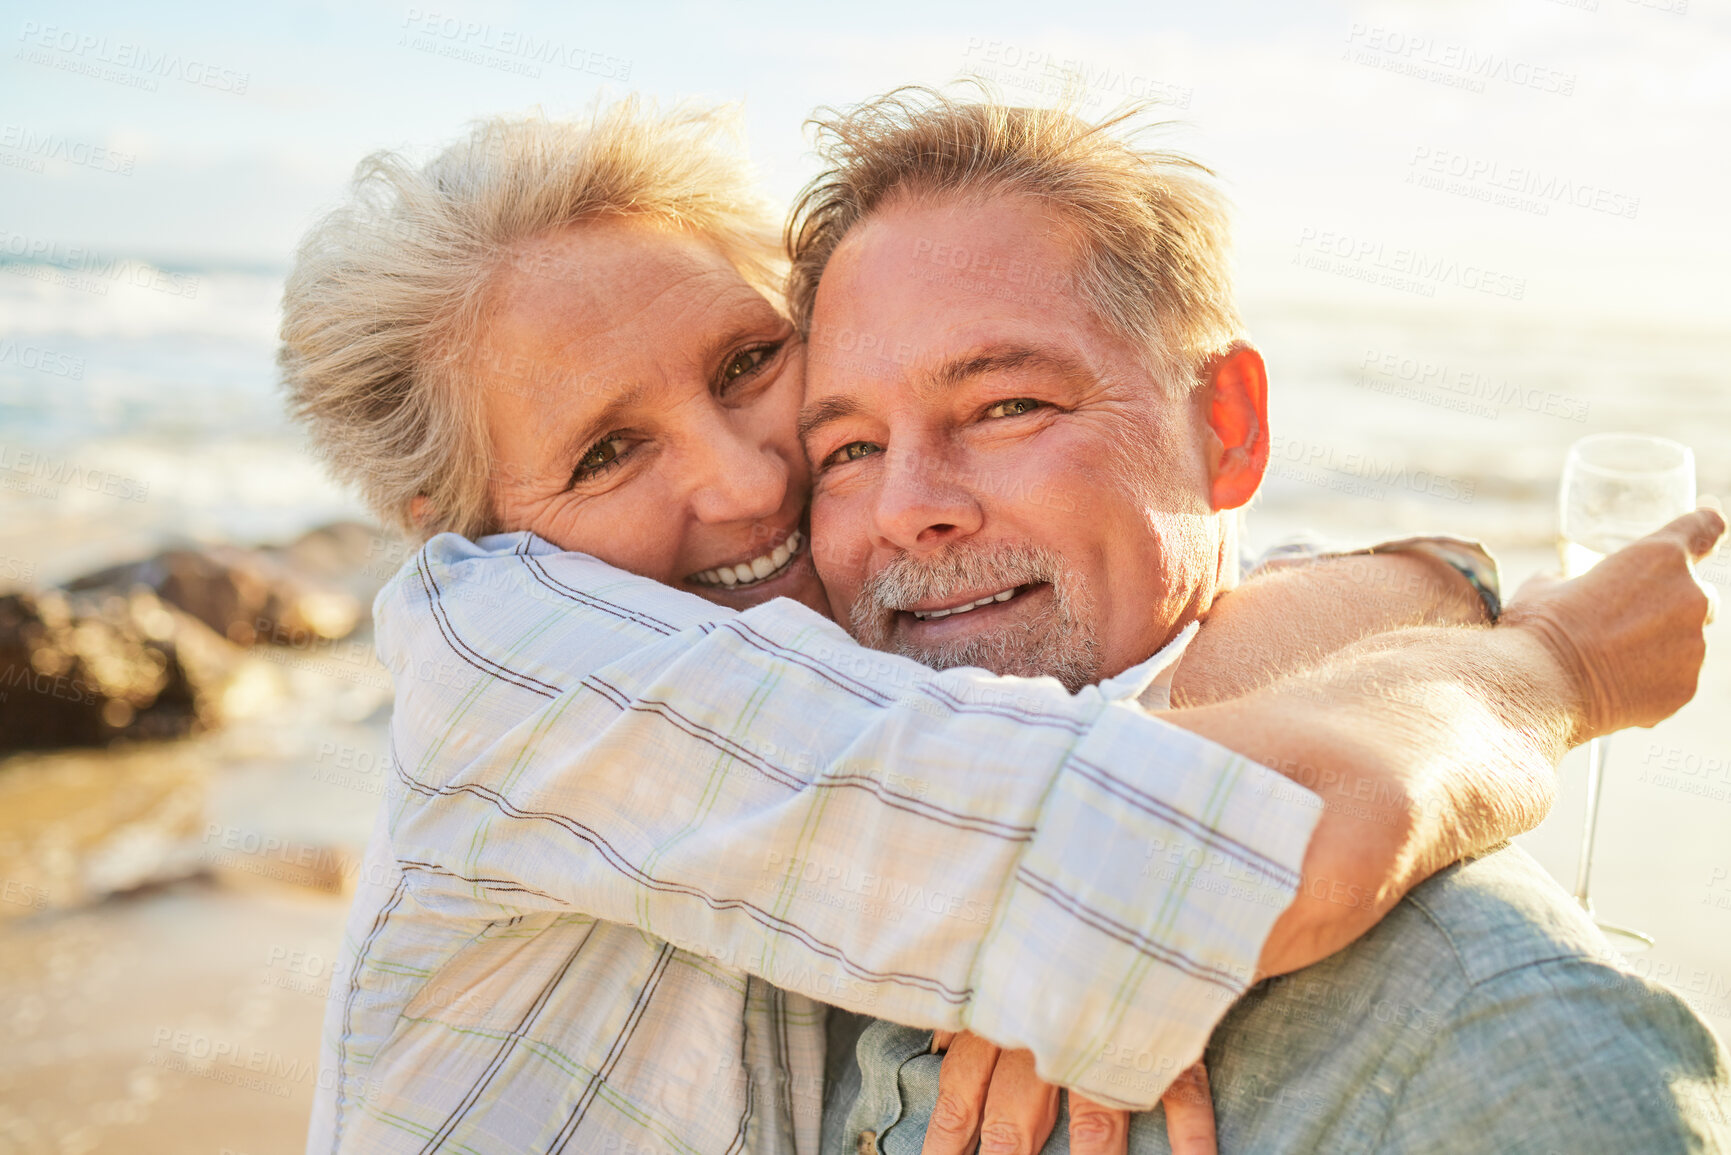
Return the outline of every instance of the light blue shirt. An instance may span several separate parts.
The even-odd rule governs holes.
[[[1731,1151],[1731,1061],[1710,1028],[1675,994],[1620,967],[1597,930],[1548,874],[1521,850],[1509,848],[1448,869],[1419,886],[1365,937],[1315,966],[1256,985],[1233,1007],[1211,1039],[1206,1055],[1222,1153],[1529,1153],[1533,1155],[1639,1155]],[[917,1152],[935,1099],[940,1056],[929,1054],[930,1033],[878,1022],[858,1037],[858,1068],[837,1067],[826,1114],[825,1155],[873,1150],[860,1134],[870,1130],[885,1155]],[[1159,1109],[1131,1116],[1131,1155],[1169,1153],[1164,1112]],[[1067,1116],[1062,1114],[1044,1152],[1068,1153]],[[1141,1077],[1132,1063],[1122,1077]]]

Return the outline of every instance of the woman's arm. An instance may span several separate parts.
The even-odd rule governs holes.
[[[974,669],[938,672],[854,645],[833,623],[784,601],[735,615],[576,555],[542,552],[526,537],[495,551],[439,538],[380,600],[381,656],[400,674],[394,733],[401,784],[390,803],[391,837],[425,907],[456,916],[567,909],[630,924],[822,1000],[916,1025],[972,1029],[1000,1044],[1033,1049],[1042,1075],[1121,1106],[1148,1106],[1190,1061],[1256,966],[1294,965],[1362,931],[1406,888],[1469,846],[1522,829],[1533,792],[1549,796],[1548,758],[1592,727],[1662,716],[1679,705],[1677,671],[1698,669],[1700,621],[1678,541],[1639,544],[1557,592],[1546,606],[1493,631],[1441,630],[1337,658],[1311,678],[1286,680],[1231,702],[1152,717],[1090,689],[1071,697],[1055,681],[1002,679]],[[1127,1090],[1119,1076],[1123,1061],[1165,1076]],[[1724,523],[1704,513],[1689,534],[1710,544]],[[1338,901],[1354,885],[1369,901]],[[1304,907],[1283,915],[1296,888]]]
[[[1171,701],[1173,706],[1199,706],[1240,696],[1280,678],[1312,668],[1349,645],[1394,630],[1431,626],[1490,624],[1487,605],[1459,572],[1435,557],[1417,552],[1366,552],[1281,562],[1254,572],[1244,583],[1215,600],[1173,678]]]
[[[1274,772],[1091,688],[1072,696],[1054,679],[1007,680],[973,668],[940,672],[858,646],[830,621],[785,600],[737,614],[525,537],[473,543],[437,538],[379,600],[380,655],[398,675],[392,734],[398,783],[386,806],[389,840],[416,907],[435,917],[488,921],[571,910],[632,927],[831,1004],[923,1026],[976,1027],[1034,1049],[1043,1064],[1111,1097],[1120,1059],[1191,1058],[1251,976],[1270,925],[1293,896],[1318,802]]]
[[[1390,632],[1348,646],[1309,671],[1277,680],[1239,699],[1169,712],[1166,719],[1274,766],[1321,795],[1325,809],[1307,853],[1299,899],[1283,913],[1265,947],[1261,970],[1277,974],[1325,957],[1362,934],[1413,886],[1452,861],[1486,849],[1537,824],[1555,791],[1553,769],[1567,748],[1627,726],[1651,726],[1692,698],[1705,651],[1702,629],[1710,612],[1709,598],[1694,578],[1691,563],[1710,554],[1726,530],[1721,514],[1703,508],[1618,552],[1582,577],[1550,586],[1512,605],[1494,629],[1422,628]]]

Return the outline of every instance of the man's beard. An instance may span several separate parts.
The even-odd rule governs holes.
[[[1073,692],[1098,680],[1101,659],[1099,641],[1092,623],[1091,602],[1084,584],[1056,551],[1032,545],[1006,545],[989,547],[954,547],[921,562],[904,553],[866,581],[849,612],[853,634],[862,644],[908,657],[938,669],[966,666],[981,667],[1006,676],[1054,676]],[[952,642],[919,645],[895,631],[897,611],[907,606],[945,600],[962,592],[995,591],[1041,582],[1050,583],[1053,601],[1030,617],[1025,609],[1017,620]]]

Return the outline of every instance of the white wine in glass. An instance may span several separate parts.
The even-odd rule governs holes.
[[[1691,449],[1674,441],[1637,434],[1601,434],[1579,440],[1569,449],[1560,490],[1561,562],[1565,578],[1579,576],[1608,555],[1696,508],[1694,459]],[[1589,742],[1585,828],[1578,862],[1575,897],[1590,917],[1595,914],[1589,891],[1597,824],[1609,738]],[[1597,924],[1610,936],[1645,948],[1655,941],[1646,933],[1601,922]]]

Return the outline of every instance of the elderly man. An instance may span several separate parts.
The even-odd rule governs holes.
[[[812,532],[830,545],[817,559],[836,616],[867,642],[939,667],[963,664],[1090,685],[1166,645],[1227,583],[1231,553],[1220,511],[1244,504],[1259,485],[1267,444],[1264,371],[1233,310],[1220,222],[1204,190],[1172,159],[1140,152],[1067,115],[900,93],[826,124],[831,167],[808,191],[795,224],[793,310],[810,330],[808,397],[800,428],[815,469]],[[1222,1149],[1259,1152],[1674,1152],[1731,1149],[1731,1079],[1723,1047],[1680,998],[1617,967],[1588,917],[1520,850],[1503,849],[1425,881],[1368,935],[1315,966],[1257,987],[1229,1013],[1207,1050]],[[996,1048],[965,1036],[945,1062],[959,1069],[946,1081],[929,1032],[880,1022],[858,1040],[859,1090],[832,1101],[831,1151],[963,1152],[984,1136],[993,1150],[1032,1151],[1052,1123],[1056,1097],[1000,1095],[979,1103]],[[1168,1151],[1168,1131],[1158,1112],[1130,1122],[1132,1151]],[[1125,1086],[1153,1077],[1145,1054],[1112,1053]],[[1059,1126],[1045,1151],[1069,1151],[1069,1127]],[[1363,896],[1319,881],[1337,902],[1356,904]],[[1172,869],[1154,847],[1149,864]]]
[[[368,852],[329,1012],[309,1150],[815,1150],[827,1005],[1030,1048],[1047,1075],[1121,1106],[1151,1107],[1256,972],[1281,973],[1333,953],[1439,866],[1530,825],[1549,798],[1549,765],[1568,742],[1670,713],[1694,691],[1701,617],[1686,565],[1723,531],[1711,513],[1685,520],[1491,630],[1411,630],[1347,650],[1298,679],[1263,686],[1284,631],[1252,623],[1223,663],[1237,696],[1155,718],[1133,702],[1165,673],[1230,575],[1216,515],[1199,513],[1186,470],[1200,461],[1223,478],[1222,507],[1254,490],[1256,407],[1208,418],[1225,447],[1173,439],[1175,476],[1144,530],[1118,518],[1125,558],[1159,567],[1138,590],[1099,569],[1081,538],[1025,543],[1017,581],[966,612],[1027,614],[1042,638],[1078,639],[1065,620],[1092,624],[1059,681],[928,666],[863,648],[807,605],[824,602],[805,543],[806,465],[794,433],[803,375],[788,324],[759,289],[763,255],[740,182],[695,119],[642,116],[626,103],[583,127],[496,121],[424,167],[378,157],[363,165],[353,200],[309,236],[285,295],[283,367],[297,406],[340,474],[361,484],[384,516],[462,532],[435,535],[378,600],[379,651],[397,677],[392,784]],[[883,592],[887,614],[966,621],[917,580]],[[1346,784],[1351,806],[1324,806],[1302,783]],[[1180,864],[1172,874],[1141,869],[1153,844]],[[1015,395],[993,420],[1042,420]],[[1154,529],[1171,541],[1171,561],[1136,540]],[[1226,606],[1255,604],[1255,583]]]

